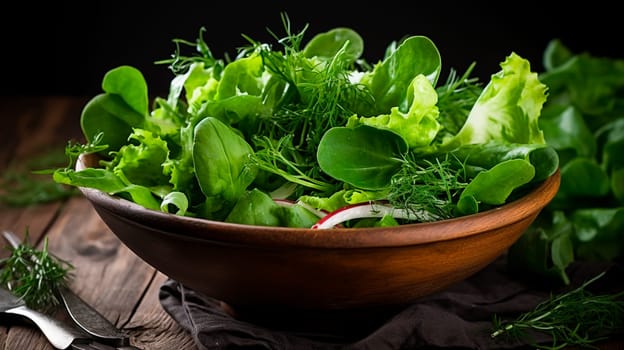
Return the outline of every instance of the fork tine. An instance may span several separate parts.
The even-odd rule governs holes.
[[[117,348],[104,344],[100,343],[96,341],[90,341],[92,342],[85,343],[81,343],[71,344],[70,349],[75,350],[114,350]]]
[[[13,232],[6,230],[2,230],[2,234],[4,238],[13,248],[17,248],[21,243],[21,239],[15,234]]]

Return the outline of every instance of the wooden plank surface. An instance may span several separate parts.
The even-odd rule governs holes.
[[[87,200],[81,196],[74,196],[67,200],[52,203],[17,208],[0,204],[0,229],[9,230],[23,237],[27,229],[31,243],[41,245],[45,237],[50,252],[72,263],[74,267],[70,288],[117,326],[129,330],[132,344],[143,349],[169,349],[186,350],[197,349],[190,336],[179,327],[162,308],[158,299],[159,286],[168,278],[144,262],[120,242],[101,220]],[[21,160],[41,155],[54,149],[62,149],[70,139],[81,140],[79,120],[80,111],[87,100],[81,98],[67,97],[0,97],[0,143],[0,171],[19,165]],[[54,349],[34,325],[18,321],[0,323],[0,349],[12,350],[37,349]],[[1,257],[9,256],[4,240],[0,240]]]

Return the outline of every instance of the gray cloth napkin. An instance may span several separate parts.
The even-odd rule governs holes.
[[[546,286],[537,286],[512,276],[506,270],[505,261],[501,258],[473,276],[442,291],[425,297],[410,305],[398,309],[376,310],[355,310],[316,314],[296,311],[288,312],[261,312],[233,310],[221,301],[196,292],[169,278],[161,287],[159,296],[161,305],[170,316],[191,334],[200,349],[324,349],[360,350],[433,349],[527,349],[530,344],[516,340],[491,338],[493,316],[512,319],[521,313],[531,310],[541,302],[548,299],[552,291]],[[614,264],[578,264],[570,268],[571,285],[567,288],[573,288],[602,272],[610,270],[600,279],[603,287],[622,289],[622,267],[618,266],[617,276],[610,276]],[[535,343],[547,343],[552,340],[544,334],[534,333],[531,337]]]

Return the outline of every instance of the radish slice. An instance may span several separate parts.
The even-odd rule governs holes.
[[[314,225],[311,227],[314,229],[329,229],[349,220],[361,218],[381,218],[387,215],[390,215],[395,218],[406,219],[427,218],[427,220],[435,220],[436,218],[430,213],[423,211],[416,212],[412,210],[397,208],[387,204],[358,203],[340,208],[326,215]]]

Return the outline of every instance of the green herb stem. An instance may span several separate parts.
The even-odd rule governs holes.
[[[494,321],[494,330],[491,334],[492,338],[503,336],[514,339],[530,339],[527,331],[531,330],[549,335],[552,339],[551,345],[533,344],[537,349],[559,349],[566,346],[575,345],[590,347],[595,342],[606,339],[609,335],[624,328],[624,291],[617,293],[598,295],[587,292],[586,287],[605,274],[603,272],[575,289],[558,295],[553,295],[534,309],[521,315],[517,319],[503,322],[495,316]]]
[[[46,311],[51,309],[60,303],[57,293],[58,289],[67,285],[73,265],[55,256],[48,251],[48,238],[44,238],[43,247],[39,249],[27,243],[28,234],[23,242],[11,250],[11,255],[1,261],[2,267],[0,271],[0,283],[19,297],[23,298],[27,306],[37,310]]]

